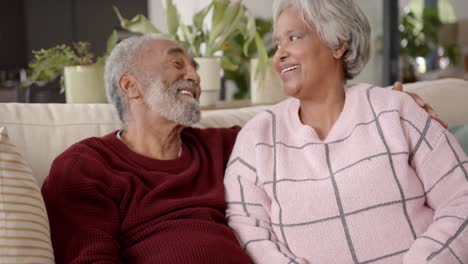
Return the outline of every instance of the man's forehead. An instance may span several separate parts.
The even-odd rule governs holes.
[[[155,40],[150,43],[146,47],[146,52],[144,49],[142,53],[143,60],[145,58],[151,58],[150,54],[155,55],[160,58],[164,59],[170,56],[176,55],[180,55],[186,57],[190,61],[193,66],[197,68],[198,65],[193,58],[181,45],[176,42],[172,40],[168,40],[162,39],[164,40]]]
[[[183,56],[187,57],[187,58],[195,68],[198,68],[198,64],[190,54],[183,48],[178,44],[176,43],[172,43],[172,45],[168,46],[164,51],[165,55],[170,55],[179,54]]]

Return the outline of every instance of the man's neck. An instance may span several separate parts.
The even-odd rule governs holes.
[[[180,134],[184,127],[166,119],[159,117],[157,121],[148,122],[144,122],[144,120],[137,121],[135,120],[129,121],[121,136],[124,143],[135,152],[141,155],[155,159],[164,160],[170,160],[175,159],[181,154],[182,143]]]

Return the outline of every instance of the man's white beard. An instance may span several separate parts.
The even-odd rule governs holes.
[[[168,87],[158,78],[145,79],[144,100],[145,104],[153,111],[157,112],[164,117],[181,125],[186,126],[190,126],[200,121],[201,117],[201,114],[199,106],[198,98],[191,98],[190,96],[179,94],[178,89],[185,87],[194,87],[195,83],[187,81],[178,81],[169,87]],[[199,91],[194,91],[195,96]]]

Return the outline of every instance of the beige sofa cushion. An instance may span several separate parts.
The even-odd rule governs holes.
[[[33,176],[30,168],[18,152],[15,146],[10,140],[5,128],[0,128],[0,263],[54,263],[54,257],[50,237],[50,232],[47,214],[37,181]]]
[[[4,104],[0,106],[0,126],[7,126],[12,140],[17,146],[20,151],[31,166],[40,185],[47,175],[52,160],[65,149],[73,143],[87,137],[103,135],[118,128],[119,126],[119,121],[110,105],[80,105],[58,104],[11,104]]]
[[[415,93],[421,96],[428,104],[432,106],[439,116],[450,125],[459,125],[468,124],[468,81],[460,79],[440,79],[442,80],[429,81],[425,81],[404,85],[404,90]]]
[[[121,124],[112,105],[108,104],[34,104],[0,103],[0,126],[7,126],[11,138],[32,168],[40,185],[48,174],[52,160],[72,144],[88,137],[104,135],[120,128]],[[196,127],[229,127],[235,125],[243,125],[266,106],[258,106],[238,109],[203,111],[201,121]]]
[[[120,122],[112,106],[107,104],[33,104],[0,103],[0,126],[8,127],[11,137],[26,160],[31,166],[40,185],[48,173],[52,160],[69,146],[82,139],[93,136],[101,136],[120,128]],[[468,124],[468,109],[467,105],[468,93],[468,82],[456,79],[445,79],[404,85],[404,89],[418,94],[435,109],[442,119],[453,125]],[[197,127],[227,127],[235,125],[243,125],[256,114],[266,108],[266,106],[259,106],[238,109],[203,111],[202,120]]]

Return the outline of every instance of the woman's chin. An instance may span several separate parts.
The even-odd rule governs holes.
[[[295,85],[286,85],[285,83],[284,88],[284,92],[286,96],[290,97],[294,97],[298,94],[300,89],[299,86]]]

